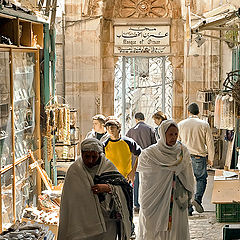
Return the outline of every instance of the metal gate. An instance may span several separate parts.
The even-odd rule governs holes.
[[[130,128],[135,125],[134,116],[136,112],[142,112],[145,116],[146,123],[153,126],[152,115],[157,111],[162,110],[170,119],[172,116],[172,86],[173,82],[172,71],[172,66],[167,56],[159,57],[124,57],[119,57],[115,70],[114,103],[114,114],[121,120],[122,126],[122,135]]]

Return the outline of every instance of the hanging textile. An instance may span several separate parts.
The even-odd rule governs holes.
[[[229,94],[224,94],[226,95],[219,94],[216,98],[215,103],[214,122],[214,127],[221,129],[233,130],[234,126],[234,104],[233,97]]]

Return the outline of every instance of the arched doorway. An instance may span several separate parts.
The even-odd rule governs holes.
[[[135,124],[134,117],[134,113],[141,111],[145,116],[146,122],[151,125],[153,125],[152,117],[153,113],[160,110],[164,112],[169,118],[172,117],[172,106],[173,92],[172,88],[173,84],[173,74],[171,62],[167,56],[149,57],[127,57],[123,56],[118,58],[115,68],[114,95],[114,115],[120,119],[122,124],[122,133],[125,134],[125,132]]]

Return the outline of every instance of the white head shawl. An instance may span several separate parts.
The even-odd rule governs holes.
[[[161,124],[158,129],[160,138],[157,143],[144,150],[140,156],[140,159],[147,159],[144,161],[140,161],[139,163],[138,170],[136,171],[144,172],[149,171],[153,171],[156,166],[165,167],[169,168],[173,171],[176,171],[176,173],[182,170],[185,166],[184,161],[183,152],[186,148],[181,143],[177,141],[173,146],[168,146],[166,143],[166,132],[171,125],[174,125],[178,130],[178,127],[176,123],[172,120],[166,120],[161,123]]]
[[[103,146],[102,144],[98,139],[94,138],[90,138],[83,140],[81,144],[81,151],[95,151],[99,153],[102,153],[103,151]]]

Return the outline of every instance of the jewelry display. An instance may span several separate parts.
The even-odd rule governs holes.
[[[66,104],[60,104],[56,103],[54,104],[46,107],[47,122],[46,125],[47,125],[46,129],[48,160],[50,161],[53,157],[52,138],[53,140],[54,134],[56,137],[56,141],[61,143],[64,144],[69,145],[71,144],[70,137],[70,110],[68,105]],[[59,158],[67,158],[67,156],[66,149],[65,154],[62,154],[56,151],[57,157],[62,156]]]
[[[30,152],[37,158],[39,145],[37,141],[40,136],[39,129],[34,127],[41,127],[36,125],[36,114],[35,109],[39,110],[39,106],[36,102],[36,93],[41,91],[37,87],[39,78],[35,78],[39,72],[35,65],[38,51],[34,49],[30,51],[28,49],[20,51],[6,49],[0,53],[0,156],[1,182],[1,193],[2,205],[1,222],[3,230],[8,229],[15,220],[20,220],[24,209],[26,205],[30,205],[36,202],[37,197],[36,188],[37,170],[33,169],[29,170],[30,158]],[[30,177],[34,184],[30,185]],[[12,211],[15,207],[16,211]],[[14,189],[15,195],[13,194]]]

